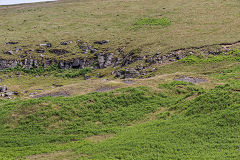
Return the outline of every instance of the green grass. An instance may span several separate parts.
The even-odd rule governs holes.
[[[129,123],[143,119],[147,114],[155,111],[160,107],[165,107],[174,102],[173,98],[164,96],[161,94],[153,94],[152,91],[145,87],[141,87],[137,88],[128,88],[108,93],[95,93],[81,96],[66,98],[61,97],[57,98],[44,98],[37,100],[28,100],[2,101],[0,109],[1,133],[0,150],[4,150],[8,147],[8,152],[0,152],[1,157],[18,157],[18,154],[11,155],[15,149],[19,148],[22,155],[30,155],[36,153],[35,149],[28,152],[22,153],[20,150],[28,147],[33,148],[39,145],[54,145],[74,141],[78,141],[88,136],[109,133],[116,133]]]
[[[37,99],[32,99],[20,96],[15,99],[0,99],[0,160],[21,159],[34,159],[31,155],[36,155],[40,159],[168,159],[240,159],[240,119],[240,87],[239,49],[215,56],[203,54],[201,56],[193,55],[176,62],[160,66],[156,64],[149,68],[157,67],[156,71],[149,74],[157,76],[147,79],[133,79],[134,84],[123,84],[121,80],[116,80],[105,70],[92,70],[88,68],[80,70],[60,70],[55,65],[45,69],[41,68],[26,70],[19,67],[3,71],[0,74],[3,80],[2,85],[7,85],[10,89],[29,94],[43,88],[42,92],[49,91],[58,91],[91,92],[95,89],[107,86],[124,86],[124,88],[102,93],[94,93],[64,97],[48,97]],[[111,40],[108,44],[103,45],[98,49],[116,53],[122,47],[125,53],[132,51],[137,55],[150,55],[160,51],[164,53],[171,50],[188,47],[238,41],[240,21],[236,21],[239,17],[239,4],[236,0],[222,1],[214,0],[210,1],[206,0],[193,1],[155,0],[124,1],[116,0],[107,1],[87,0],[79,1],[75,0],[67,1],[63,0],[53,3],[30,4],[0,8],[0,41],[1,51],[12,50],[16,47],[28,46],[24,50],[13,56],[2,55],[2,58],[14,58],[30,49],[40,49],[39,44],[48,41],[52,43],[54,48],[64,49],[71,52],[57,57],[47,51],[44,54],[46,58],[69,59],[95,55],[82,55],[76,41],[81,40],[90,44],[97,40]],[[199,84],[194,84],[172,80],[178,75],[201,77],[209,81]],[[111,80],[96,80],[82,81],[84,75],[96,76],[97,72],[106,74],[106,78]],[[65,46],[60,45],[61,41],[73,40],[72,44]],[[10,41],[19,41],[17,45],[5,45]],[[205,48],[199,50],[198,54],[206,52]],[[39,57],[38,53],[32,53],[31,57]],[[68,157],[60,154],[68,152]],[[98,142],[90,141],[96,139],[101,138]],[[61,87],[53,89],[54,85]],[[220,21],[215,17],[222,17]],[[110,138],[103,137],[110,134]],[[138,27],[134,31],[132,27]],[[20,72],[21,76],[15,73]]]
[[[53,153],[57,154],[57,151],[69,151],[81,159],[190,159],[237,159],[239,156],[239,129],[240,122],[238,118],[240,114],[240,109],[239,92],[234,91],[239,85],[239,81],[235,81],[238,85],[233,84],[231,78],[225,78],[226,84],[208,90],[204,89],[200,86],[189,83],[175,81],[159,84],[159,90],[153,90],[147,87],[127,88],[117,90],[106,93],[94,93],[80,96],[68,97],[50,97],[38,99],[20,100],[1,100],[0,105],[0,133],[1,137],[0,146],[0,157],[3,159],[10,159],[23,158],[31,155],[45,153]],[[84,139],[88,136],[110,134],[114,134],[113,138],[100,142],[94,143]],[[157,113],[155,117],[152,121],[148,120],[153,113]],[[227,73],[239,72],[234,68]],[[159,113],[157,112],[162,108],[168,109]],[[88,155],[84,158],[80,155]]]
[[[144,25],[157,26],[161,26],[166,27],[170,25],[171,23],[171,21],[167,18],[162,18],[158,19],[154,18],[145,18],[138,20],[135,24],[135,25],[140,26]]]
[[[86,76],[85,75],[92,72],[92,70],[91,68],[77,69],[60,69],[55,65],[53,65],[46,68],[41,67],[37,68],[33,68],[29,69],[23,68],[19,66],[15,68],[10,68],[0,71],[2,73],[10,73],[19,71],[25,73],[27,73],[29,75],[42,75],[46,74],[56,76],[54,77],[70,78],[74,78],[82,76]]]
[[[215,63],[213,62],[228,61],[234,61],[239,62],[240,60],[240,50],[233,50],[231,51],[226,53],[222,53],[219,55],[208,55],[208,57],[204,57],[203,55],[197,55],[199,56],[193,55],[191,55],[184,58],[180,60],[180,62],[192,64],[208,62],[212,62]]]

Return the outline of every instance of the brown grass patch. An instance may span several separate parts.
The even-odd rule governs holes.
[[[106,134],[102,135],[97,135],[91,136],[86,138],[86,140],[96,143],[109,139],[113,137],[115,135],[113,134]]]
[[[69,151],[59,151],[57,152],[51,153],[47,153],[35,155],[27,157],[26,160],[68,160],[77,159],[79,157],[86,157],[89,155],[82,154],[78,155],[73,152]]]

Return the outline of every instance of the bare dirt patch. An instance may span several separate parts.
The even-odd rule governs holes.
[[[66,97],[71,95],[67,92],[65,91],[58,91],[60,92],[47,93],[34,96],[32,97],[34,98],[49,97],[49,96],[52,97],[57,97],[62,96]]]
[[[119,88],[117,87],[103,86],[105,87],[101,87],[95,90],[95,92],[105,92]]]
[[[175,81],[181,81],[194,83],[198,83],[207,82],[208,80],[200,78],[192,77],[185,76],[181,76],[181,77],[174,78]]]
[[[86,140],[96,143],[106,140],[113,137],[115,135],[113,134],[106,134],[102,135],[96,135],[89,137],[86,138]]]
[[[128,84],[134,84],[136,82],[132,80],[123,80],[123,83]]]
[[[40,154],[27,157],[26,160],[65,160],[76,159],[78,157],[86,157],[89,155],[85,155],[83,154],[77,155],[74,153],[70,151],[57,151],[59,152],[50,153]]]

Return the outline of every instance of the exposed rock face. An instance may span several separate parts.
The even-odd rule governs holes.
[[[0,60],[0,70],[5,70],[3,69],[8,68],[6,67],[7,65],[7,61],[3,59],[4,60]]]
[[[7,86],[0,86],[0,92],[6,92],[8,90]]]
[[[82,69],[84,68],[86,63],[86,59],[74,59],[73,63],[72,67],[73,65],[73,68],[77,68]]]
[[[137,61],[139,61],[143,59],[143,57],[136,55],[135,52],[131,51],[130,53],[123,57],[120,63],[121,63],[121,67],[127,66]]]
[[[9,68],[13,68],[17,67],[18,63],[16,60],[13,60],[9,62],[6,67]]]
[[[23,68],[30,69],[32,68],[33,64],[33,59],[25,59],[24,61]]]
[[[129,69],[120,70],[115,73],[115,77],[118,78],[136,78],[142,75],[141,74],[141,73],[136,70],[133,68],[127,68]]]
[[[112,65],[114,57],[114,54],[112,53],[108,54],[105,54],[105,59],[104,68],[106,68]]]
[[[99,53],[97,56],[98,64],[100,69],[104,68],[105,57],[104,56],[102,53]]]
[[[80,51],[77,51],[71,55],[84,54],[87,56],[81,55],[78,57],[64,61],[63,56],[68,57],[68,55],[63,55],[71,52],[64,49],[60,49],[52,48],[52,44],[45,41],[45,43],[40,45],[39,49],[34,50],[25,48],[28,46],[21,46],[23,49],[13,46],[10,51],[2,52],[8,57],[15,57],[11,59],[0,59],[0,70],[3,70],[7,68],[14,68],[18,66],[28,69],[42,67],[46,68],[52,65],[56,65],[61,69],[71,69],[69,68],[81,69],[86,67],[90,67],[94,69],[101,69],[109,67],[120,67],[112,73],[118,78],[132,78],[141,77],[146,74],[150,72],[154,72],[157,68],[151,68],[151,65],[156,64],[164,64],[175,61],[180,60],[189,55],[195,54],[199,51],[204,52],[201,54],[212,55],[218,55],[223,52],[220,50],[215,50],[213,51],[206,49],[210,46],[193,47],[174,50],[164,55],[160,52],[153,55],[140,56],[141,50],[137,49],[132,51],[128,53],[124,53],[124,47],[118,49],[113,51],[108,48],[104,48],[99,46],[110,42],[106,40],[101,41],[97,41],[90,45],[87,43],[79,40],[76,42]],[[234,43],[228,44],[217,44],[222,47],[224,51],[229,51],[231,46],[236,44],[240,45],[240,41]],[[56,55],[56,59],[54,58],[47,58],[47,56],[42,54],[48,51]],[[134,68],[130,68],[129,65],[140,61],[142,65],[135,66]],[[60,43],[60,45],[67,45],[74,42],[70,41],[65,41]],[[36,58],[32,58],[37,54],[31,54],[35,52],[41,54]],[[19,44],[16,42],[8,42],[7,45],[15,44]],[[15,53],[21,52],[22,51],[21,55]],[[12,55],[18,55],[18,57]]]
[[[9,91],[8,90],[7,86],[3,85],[5,86],[0,86],[0,96],[2,97],[6,97],[10,98],[11,96],[19,94],[17,92]]]
[[[113,53],[107,54],[100,53],[95,56],[97,56],[98,66],[101,70],[102,69],[110,66],[113,64],[114,54]]]

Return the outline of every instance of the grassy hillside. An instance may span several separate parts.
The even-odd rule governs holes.
[[[40,54],[35,49],[41,49],[40,44],[50,42],[53,48],[65,49],[71,52],[59,56],[49,53],[49,49],[45,47],[44,56],[57,59],[62,58],[71,59],[75,56],[89,58],[95,54],[83,54],[81,48],[76,41],[99,47],[99,52],[104,51],[123,56],[126,63],[124,67],[119,66],[97,69],[92,66],[81,69],[59,69],[56,64],[45,68],[41,67],[28,69],[19,66],[0,71],[0,91],[5,87],[15,95],[9,96],[4,96],[5,92],[0,92],[0,160],[22,160],[85,159],[147,159],[240,159],[240,153],[240,61],[240,42],[232,44],[226,44],[239,41],[240,10],[240,3],[236,0],[221,1],[217,0],[181,1],[171,0],[61,0],[56,2],[29,4],[10,6],[0,6],[0,59],[8,58],[14,59],[37,56],[41,60]],[[117,79],[113,71],[125,71],[132,67],[137,69],[142,66],[147,67],[139,70],[147,72],[141,78]],[[173,53],[184,57],[171,59],[165,63],[151,63],[151,56],[159,51],[163,54],[180,48]],[[12,55],[2,53],[19,48],[24,50]],[[111,40],[106,45],[93,44],[99,40]],[[139,55],[146,58],[132,63]],[[60,42],[70,42],[66,45],[61,45]],[[5,44],[8,42],[19,42],[16,44]],[[130,59],[129,65],[125,60]]]
[[[143,49],[142,54],[152,54],[160,51],[163,52],[185,47],[206,45],[227,42],[239,41],[239,20],[240,16],[239,11],[240,3],[236,0],[221,1],[217,0],[201,0],[197,1],[185,0],[181,1],[169,0],[134,0],[136,1],[129,0],[125,1],[117,0],[62,0],[64,1],[45,3],[24,5],[5,7],[0,7],[0,42],[1,50],[8,47],[5,43],[12,41],[16,41],[20,42],[19,46],[28,46],[34,50],[37,46],[47,40],[57,47],[65,47],[60,45],[61,41],[75,40],[79,39],[88,42],[92,42],[96,40],[110,40],[108,47],[116,49],[120,47],[126,47],[125,51],[127,52],[133,49],[139,48]],[[77,52],[76,47],[69,47],[72,51]]]
[[[207,76],[214,80],[215,84],[204,83],[200,84],[169,80],[156,83],[151,83],[151,88],[147,87],[129,87],[104,93],[91,93],[86,95],[69,97],[49,97],[37,99],[21,100],[22,99],[8,100],[1,100],[0,114],[1,128],[0,157],[3,159],[14,159],[19,158],[36,159],[65,159],[157,159],[237,159],[239,156],[239,119],[238,121],[240,102],[239,95],[239,63],[235,63],[235,65],[227,69],[216,70]],[[141,82],[148,86],[149,82]],[[204,62],[198,62],[203,65]],[[194,64],[187,64],[191,66]]]

